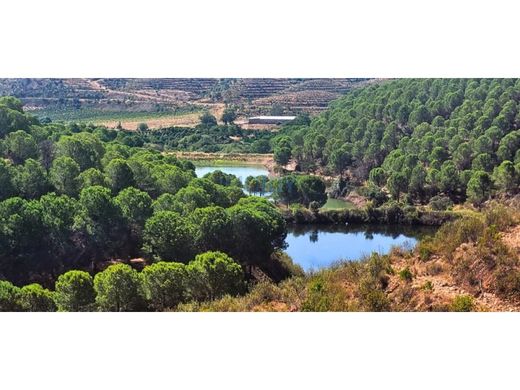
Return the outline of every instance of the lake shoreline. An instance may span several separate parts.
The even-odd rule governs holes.
[[[286,208],[279,208],[288,226],[307,225],[336,225],[357,224],[380,225],[396,225],[421,226],[440,226],[459,217],[456,213],[448,211],[438,211],[418,210],[414,208],[375,208],[369,210],[365,209],[323,210],[316,212],[312,212],[304,207],[294,210]]]

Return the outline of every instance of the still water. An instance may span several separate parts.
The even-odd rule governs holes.
[[[426,227],[363,225],[301,225],[289,227],[286,242],[288,246],[286,250],[290,257],[306,271],[323,268],[342,260],[359,260],[365,255],[369,255],[373,252],[384,254],[388,253],[393,246],[399,246],[403,245],[412,248],[423,235],[434,234],[434,229]]]
[[[208,173],[219,170],[227,174],[232,174],[236,176],[243,183],[248,176],[258,176],[263,175],[268,176],[269,174],[268,170],[264,166],[260,165],[238,166],[221,166],[215,165],[213,166],[196,166],[195,172],[198,177],[202,177]]]

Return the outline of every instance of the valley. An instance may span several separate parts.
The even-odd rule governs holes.
[[[520,296],[518,242],[520,179],[520,85],[517,79],[1,79],[0,84],[0,133],[0,311],[171,311],[213,310],[356,311],[461,311],[516,310]]]

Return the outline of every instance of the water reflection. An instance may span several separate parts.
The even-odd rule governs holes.
[[[398,245],[412,248],[421,237],[433,234],[436,229],[427,227],[388,225],[297,225],[289,228],[286,240],[287,246],[286,251],[292,258],[295,263],[299,264],[306,270],[323,268],[341,260],[357,260],[373,252],[388,253],[392,247]]]

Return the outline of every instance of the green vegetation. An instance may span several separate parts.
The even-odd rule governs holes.
[[[311,202],[316,202],[319,208],[325,204],[327,200],[326,189],[325,184],[320,177],[311,175],[295,175],[294,174],[280,177],[269,182],[269,187],[272,191],[274,199],[287,205],[291,203],[299,203],[308,208]]]
[[[321,207],[323,211],[324,210],[336,210],[347,209],[351,209],[355,206],[350,202],[346,201],[340,199],[328,198],[325,204]]]
[[[75,109],[71,108],[57,109],[48,108],[33,112],[41,120],[48,118],[54,121],[58,121],[84,123],[94,123],[102,121],[116,121],[137,120],[145,122],[148,119],[152,119],[199,112],[200,109],[196,106],[191,105],[187,105],[173,109],[160,109],[154,112],[146,111],[127,111],[121,110],[115,111],[86,108]]]
[[[462,312],[482,310],[504,310],[501,306],[488,306],[488,301],[480,299],[483,292],[493,294],[503,302],[517,302],[520,291],[520,259],[515,251],[504,244],[500,233],[520,223],[520,214],[516,208],[494,203],[486,206],[481,212],[446,223],[433,238],[423,239],[419,247],[412,250],[397,248],[387,255],[373,254],[357,262],[343,262],[317,272],[290,278],[280,283],[262,282],[257,284],[246,294],[235,297],[225,296],[217,300],[179,305],[178,310],[195,311],[409,311],[451,311]],[[436,257],[416,257],[425,247]],[[413,282],[418,276],[427,278],[424,283],[415,286]],[[453,296],[454,288],[450,285],[453,278],[457,290],[466,292]],[[487,284],[478,283],[478,277],[487,279]],[[442,282],[434,285],[432,278]],[[448,252],[456,254],[448,258]]]
[[[354,90],[332,103],[329,109],[311,121],[309,125],[287,125],[273,141],[276,161],[283,166],[292,157],[303,171],[316,171],[347,176],[354,186],[374,186],[391,195],[394,200],[423,205],[436,196],[448,197],[453,203],[461,203],[467,199],[478,206],[495,194],[515,195],[520,189],[520,81],[515,79],[401,79]]]
[[[87,272],[74,270],[60,275],[55,285],[55,291],[50,291],[35,283],[20,288],[7,281],[0,281],[0,311],[149,311],[161,311],[175,309],[180,303],[209,301],[218,299],[225,295],[233,297],[246,291],[245,276],[241,266],[223,252],[204,252],[187,264],[174,262],[158,262],[145,267],[140,273],[127,264],[120,263],[109,266],[93,278]]]
[[[469,312],[473,310],[475,305],[474,304],[474,300],[471,296],[467,295],[462,295],[455,297],[451,305],[451,310],[455,312]]]
[[[141,310],[147,297],[154,300],[154,307],[169,305],[157,298],[157,290],[151,277],[143,287],[139,276],[129,266],[122,266],[98,273],[104,261],[125,262],[133,258],[144,257],[147,262],[173,261],[185,263],[195,258],[192,272],[214,282],[204,296],[217,297],[224,291],[243,291],[243,286],[232,285],[229,280],[245,270],[248,277],[255,267],[270,275],[274,253],[283,246],[286,233],[285,222],[277,208],[267,199],[245,196],[238,178],[218,171],[196,179],[193,164],[142,146],[138,135],[84,124],[40,123],[33,117],[24,113],[20,101],[10,98],[0,98],[0,275],[16,285],[32,284],[21,292],[14,285],[2,285],[2,301],[9,302],[20,294],[25,295],[21,306],[48,309],[48,290],[31,285],[36,281],[46,288],[55,287],[53,300],[59,310],[90,310],[94,307],[105,310]],[[231,274],[215,279],[213,268],[229,262],[231,257],[237,261]],[[210,250],[223,253],[215,257],[197,256]],[[14,307],[7,303],[1,307]]]
[[[229,123],[222,125],[218,125],[215,117],[209,113],[205,113],[200,118],[200,123],[194,127],[168,127],[155,130],[139,131],[138,135],[140,142],[155,149],[167,151],[192,151],[214,153],[214,152],[233,153],[268,153],[272,151],[270,140],[273,134],[267,131],[255,130],[244,130],[239,126],[234,124],[226,117]]]

